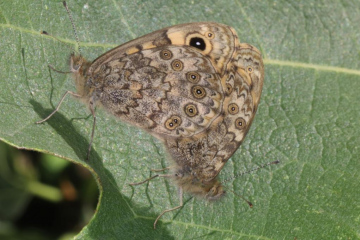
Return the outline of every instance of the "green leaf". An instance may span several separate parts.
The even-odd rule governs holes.
[[[222,180],[270,161],[281,160],[280,164],[232,180],[226,184],[228,188],[250,200],[255,206],[251,209],[237,196],[231,193],[217,203],[210,203],[185,195],[185,207],[162,216],[156,231],[152,227],[155,218],[164,210],[178,205],[177,188],[163,178],[133,188],[127,185],[150,177],[150,168],[162,168],[170,164],[161,143],[144,132],[121,122],[99,109],[95,138],[90,163],[85,160],[93,119],[84,105],[70,98],[66,99],[59,112],[44,124],[34,124],[51,112],[67,90],[75,90],[71,77],[49,70],[47,63],[66,72],[71,49],[76,45],[69,20],[61,2],[4,0],[0,4],[1,55],[0,76],[0,139],[14,146],[54,154],[91,169],[99,183],[101,194],[97,211],[89,225],[82,230],[76,239],[191,239],[195,238],[220,239],[360,239],[360,178],[359,174],[360,132],[360,36],[358,24],[360,20],[360,4],[356,1],[273,1],[152,1],[70,1],[69,5],[77,28],[83,55],[92,60],[111,48],[130,40],[169,25],[197,21],[216,21],[235,27],[241,41],[253,44],[263,51],[266,71],[263,93],[257,116],[245,141],[219,175]],[[39,33],[43,29],[59,38],[62,43]]]

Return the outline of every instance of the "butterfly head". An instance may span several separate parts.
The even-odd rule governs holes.
[[[212,186],[211,187],[208,191],[205,197],[207,200],[212,201],[220,199],[221,197],[225,195],[226,191],[225,191],[223,186],[222,185],[219,181],[215,179],[215,180],[216,181],[208,186]]]
[[[226,192],[224,188],[220,182],[215,178],[209,181],[199,178],[195,173],[188,169],[186,170],[182,169],[175,172],[174,178],[179,187],[182,187],[184,191],[196,196],[203,197],[208,200],[211,201],[217,200],[224,196]]]
[[[78,55],[72,54],[70,58],[70,70],[72,73],[75,80],[76,90],[77,88],[77,94],[85,98],[90,94],[92,88],[88,82],[89,82],[89,80],[87,76],[87,71],[91,63],[86,60],[85,58],[80,55]]]

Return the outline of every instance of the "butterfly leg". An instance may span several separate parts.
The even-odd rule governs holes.
[[[59,73],[66,74],[73,73],[70,71],[64,71],[58,70],[53,66],[49,64],[48,63],[48,67],[52,70]],[[53,37],[54,36],[52,36],[45,32],[45,34],[44,31],[42,31],[42,35],[43,34]],[[61,40],[56,39],[59,41]]]
[[[136,183],[130,183],[129,185],[131,186],[140,185],[149,181],[157,177],[165,177],[169,178],[174,176],[171,174],[158,174],[156,175],[155,175],[140,182]]]
[[[165,167],[167,168],[159,169],[151,169],[151,171],[156,172],[160,172],[165,171],[171,169],[171,167]]]
[[[154,229],[156,229],[156,225],[158,221],[165,213],[176,210],[182,207],[183,205],[183,188],[181,187],[179,187],[178,191],[180,202],[179,206],[169,209],[163,211],[156,219],[154,223]]]
[[[166,174],[162,175],[156,174],[158,175],[155,175],[140,182],[136,183],[130,183],[129,185],[133,186],[142,184],[151,180],[157,177],[169,177],[173,176],[171,175]],[[151,171],[156,172],[160,172],[165,171],[171,169],[170,167],[165,167],[167,168],[159,169],[151,169]]]
[[[155,175],[140,182],[135,183],[131,183],[128,185],[133,186],[140,185],[149,181],[155,178],[161,176],[157,174],[158,175]]]
[[[67,91],[63,96],[58,104],[56,108],[52,113],[42,120],[36,122],[36,124],[38,124],[42,123],[46,121],[51,117],[58,111],[66,96],[69,94],[77,98],[78,98],[82,97],[80,95],[76,93],[71,91]]]
[[[91,113],[93,117],[93,125],[91,135],[90,141],[89,143],[87,156],[86,161],[88,161],[90,157],[90,154],[93,141],[95,130],[96,121],[95,108],[95,102],[93,98],[92,97],[89,104]]]

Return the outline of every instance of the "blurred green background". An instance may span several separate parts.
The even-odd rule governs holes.
[[[4,143],[0,141],[0,239],[23,239],[30,240],[35,239],[67,239],[71,238],[79,232],[88,222],[93,215],[95,210],[99,195],[96,183],[90,172],[85,168],[60,158],[47,154],[32,151],[20,150]]]

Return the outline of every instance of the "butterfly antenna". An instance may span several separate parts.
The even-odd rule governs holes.
[[[253,172],[254,172],[260,169],[268,166],[271,165],[280,163],[280,161],[279,160],[275,160],[277,161],[270,162],[262,165],[250,170],[243,172],[239,174],[237,174],[231,178],[229,178],[223,181],[223,183],[227,182],[238,177],[243,175],[246,174]]]
[[[67,46],[72,52],[75,50],[73,49],[69,46],[67,45],[69,44],[64,41],[52,35],[46,31],[42,30],[40,33],[40,34],[48,36],[54,39],[55,40],[60,42]]]
[[[80,55],[81,55],[81,51],[79,41],[79,39],[76,29],[73,19],[72,15],[67,5],[66,1],[63,1],[63,4],[67,12],[72,25],[73,30],[75,37],[77,45],[77,48]]]
[[[253,206],[253,204],[242,196],[243,195],[240,195],[231,190],[228,190],[231,192],[235,195],[239,197],[245,201],[249,206],[251,209]]]
[[[74,50],[70,47],[67,45],[67,43],[54,36],[43,30],[44,31],[39,32],[43,35],[46,35],[64,44],[73,52]],[[48,67],[54,71],[56,72],[65,74],[72,73],[71,71],[64,71],[58,70],[53,66],[50,64],[48,64]]]
[[[222,182],[224,183],[229,181],[235,178],[243,175],[246,174],[253,172],[270,165],[275,164],[277,164],[281,162],[278,160],[275,161],[267,163],[255,168],[248,171],[243,172],[234,176],[234,177],[227,179],[224,181]],[[224,185],[224,188],[231,192],[235,195],[239,197],[245,201],[249,206],[251,209],[253,206],[253,204],[242,196],[243,195],[240,195],[231,190],[227,189]]]

